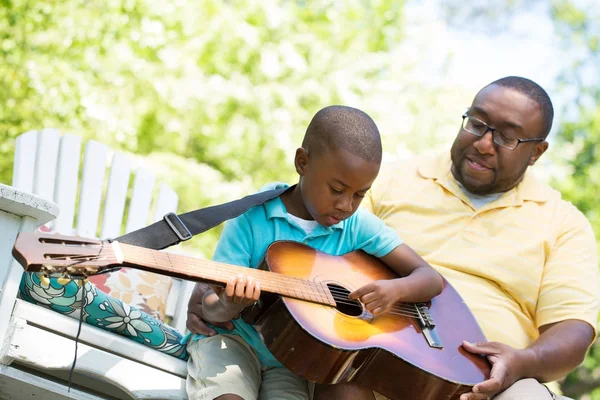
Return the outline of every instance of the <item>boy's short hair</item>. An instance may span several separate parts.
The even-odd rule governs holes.
[[[382,147],[380,134],[376,125],[372,118],[361,110],[347,106],[333,105],[324,108],[317,112],[311,121],[306,131],[302,145],[309,155],[339,149],[343,149],[368,161],[380,163],[382,158]]]

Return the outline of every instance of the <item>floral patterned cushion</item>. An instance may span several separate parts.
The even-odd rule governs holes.
[[[134,306],[155,318],[165,322],[166,303],[170,289],[172,285],[172,278],[145,271],[126,268],[120,270],[109,274],[104,274],[90,277],[89,280],[96,287],[110,296],[119,300],[131,306]]]
[[[83,311],[83,321],[89,324],[108,331],[114,332],[147,346],[180,359],[186,360],[188,356],[185,345],[180,343],[182,339],[181,333],[141,310],[103,292],[87,280],[73,280],[61,278],[48,278],[39,273],[25,272],[23,276],[20,285],[19,297],[27,301],[44,307],[65,315],[78,319]]]

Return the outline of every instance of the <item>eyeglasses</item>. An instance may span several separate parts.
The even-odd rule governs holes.
[[[543,141],[546,138],[541,138],[521,139],[515,136],[513,136],[501,131],[490,127],[485,123],[478,119],[468,115],[466,111],[462,116],[462,129],[471,134],[482,138],[488,131],[492,133],[493,142],[498,145],[509,150],[515,150],[520,143],[525,142]]]

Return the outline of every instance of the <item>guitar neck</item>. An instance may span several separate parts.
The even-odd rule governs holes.
[[[326,284],[309,280],[257,269],[238,266],[181,255],[114,242],[115,252],[121,252],[123,257],[122,266],[134,268],[194,281],[198,281],[225,286],[230,278],[241,274],[254,279],[260,284],[261,291],[332,306],[336,304]]]

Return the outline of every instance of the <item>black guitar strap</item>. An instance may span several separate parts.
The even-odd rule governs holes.
[[[178,215],[174,213],[166,214],[163,219],[145,227],[111,240],[123,243],[158,250],[177,244],[214,227],[229,219],[237,217],[252,207],[262,204],[280,195],[287,190],[293,188],[293,187],[265,191],[246,196],[240,199],[214,206],[204,208]]]

